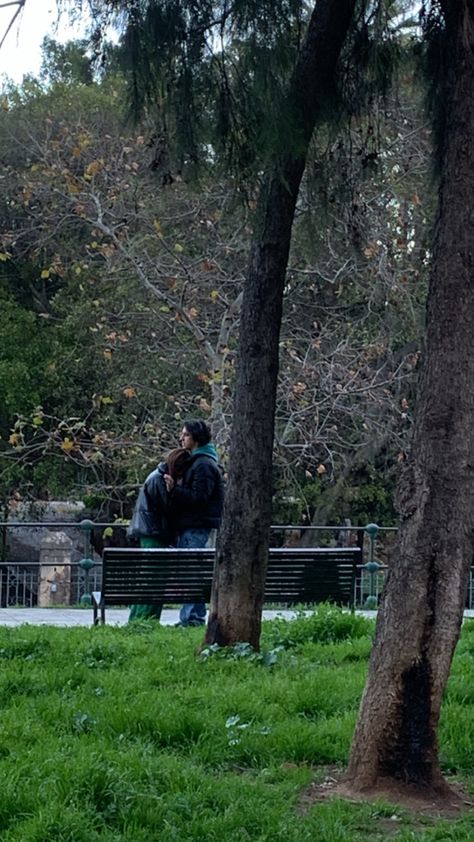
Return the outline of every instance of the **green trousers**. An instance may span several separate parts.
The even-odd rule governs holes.
[[[135,605],[135,604],[131,606],[128,622],[152,619],[160,620],[163,606],[160,604],[149,605],[145,604]],[[143,548],[164,547],[165,546],[159,539],[143,537],[144,538],[140,538],[140,546]]]

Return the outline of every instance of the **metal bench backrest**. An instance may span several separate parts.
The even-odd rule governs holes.
[[[148,604],[152,603],[209,602],[211,590],[215,553],[214,549],[170,549],[114,548],[104,548],[103,562],[102,603],[111,605]],[[362,551],[360,547],[332,548],[270,548],[264,599],[266,603],[283,603],[288,604],[330,601],[346,605],[353,605],[356,570],[356,565],[362,563]]]

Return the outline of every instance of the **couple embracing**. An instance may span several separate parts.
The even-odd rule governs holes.
[[[128,537],[139,538],[141,547],[158,547],[175,546],[185,548],[199,548],[207,545],[220,522],[223,506],[224,489],[223,478],[216,450],[211,441],[211,433],[208,425],[202,420],[190,420],[184,422],[179,439],[181,447],[170,452],[165,463],[161,463],[146,479],[140,491],[128,531]],[[204,603],[189,603],[181,606],[179,626],[204,625],[206,616],[206,607]],[[131,610],[129,620],[160,618],[163,605],[134,605]]]

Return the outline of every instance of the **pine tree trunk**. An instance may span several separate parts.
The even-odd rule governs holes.
[[[395,786],[420,792],[433,791],[440,794],[448,790],[439,767],[437,733],[441,703],[461,625],[474,546],[474,92],[474,7],[469,0],[444,2],[450,61],[447,90],[447,116],[442,176],[427,313],[426,342],[411,455],[398,489],[401,526],[383,597],[367,681],[351,751],[347,782],[352,791],[387,791]]]
[[[245,284],[241,314],[236,382],[234,396],[230,467],[223,521],[218,542],[210,615],[205,642],[231,645],[240,640],[258,648],[267,562],[272,496],[272,458],[282,302],[295,206],[305,165],[308,147],[321,104],[331,85],[340,51],[352,16],[355,0],[318,0],[291,81],[288,100],[289,112],[282,113],[282,120],[292,120],[294,149],[279,157],[264,183],[260,199],[260,226],[254,240]]]

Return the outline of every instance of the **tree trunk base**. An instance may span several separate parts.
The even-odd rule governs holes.
[[[453,818],[474,807],[474,801],[460,781],[447,782],[443,778],[436,787],[422,787],[404,783],[390,778],[380,778],[374,786],[361,789],[353,782],[347,780],[339,770],[335,773],[328,775],[324,781],[311,784],[309,788],[302,794],[300,801],[301,810],[305,812],[316,804],[329,799],[345,799],[352,802],[372,802],[382,799],[392,804],[403,808],[414,814],[444,818]]]

